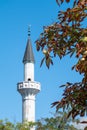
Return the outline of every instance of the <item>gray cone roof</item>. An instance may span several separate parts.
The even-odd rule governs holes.
[[[31,41],[29,37],[27,43],[27,44],[24,55],[23,59],[23,63],[30,62],[35,63],[33,51]]]

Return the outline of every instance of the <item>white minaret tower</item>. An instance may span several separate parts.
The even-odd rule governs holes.
[[[20,94],[21,94],[22,98],[22,122],[26,121],[31,122],[35,122],[35,96],[40,90],[40,83],[35,81],[34,80],[34,63],[35,63],[32,47],[30,37],[30,31],[29,29],[28,39],[26,48],[23,60],[24,68],[24,81],[17,84],[17,89]],[[35,130],[35,128],[32,128],[32,130]]]

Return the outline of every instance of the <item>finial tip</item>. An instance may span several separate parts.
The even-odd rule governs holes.
[[[28,28],[28,36],[30,36],[31,32],[30,27],[31,29],[31,25],[29,25]]]

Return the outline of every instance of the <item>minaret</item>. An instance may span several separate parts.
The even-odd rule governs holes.
[[[30,38],[30,28],[29,31],[27,43],[26,48],[23,59],[24,69],[24,81],[17,84],[17,89],[20,94],[21,94],[22,98],[22,122],[26,121],[31,122],[35,122],[35,96],[40,90],[40,83],[35,81],[34,80],[34,64],[35,62],[33,53],[32,46]],[[34,130],[34,129],[35,128],[31,129]]]

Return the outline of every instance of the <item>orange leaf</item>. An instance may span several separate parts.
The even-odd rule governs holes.
[[[71,1],[70,0],[66,0],[67,3]]]

